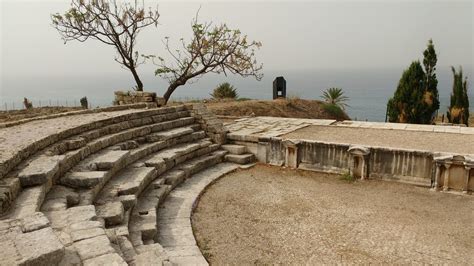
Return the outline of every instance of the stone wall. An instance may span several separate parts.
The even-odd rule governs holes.
[[[155,104],[158,106],[163,106],[165,103],[163,98],[159,97],[157,97],[156,93],[152,92],[134,91],[116,91],[114,92],[115,96],[114,105],[121,105],[139,103],[146,103]]]
[[[214,142],[218,144],[222,144],[226,143],[226,139],[227,131],[224,126],[221,120],[217,118],[217,116],[210,112],[205,105],[201,103],[193,104],[186,105],[186,108],[201,126],[206,133]]]
[[[397,149],[378,147],[367,147],[354,145],[322,142],[318,141],[284,139],[277,137],[267,138],[261,137],[254,141],[232,140],[235,144],[245,145],[250,152],[254,153],[260,162],[278,166],[285,166],[293,168],[339,174],[348,173],[362,179],[371,178],[395,181],[430,187],[437,189],[463,191],[463,192],[474,191],[474,158],[466,155],[445,155],[424,151]]]

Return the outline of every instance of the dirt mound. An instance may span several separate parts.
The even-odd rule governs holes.
[[[217,115],[228,116],[271,116],[278,117],[299,118],[322,119],[330,119],[345,120],[350,119],[345,112],[331,112],[331,109],[325,108],[324,102],[316,100],[292,99],[280,99],[276,100],[258,100],[236,101],[210,102],[206,103],[207,107]]]

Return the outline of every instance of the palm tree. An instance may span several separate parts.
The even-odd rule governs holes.
[[[329,104],[337,105],[339,107],[344,110],[344,109],[349,106],[345,103],[349,100],[349,97],[345,96],[343,91],[341,88],[337,88],[333,87],[323,91],[323,95],[320,97],[322,98]]]

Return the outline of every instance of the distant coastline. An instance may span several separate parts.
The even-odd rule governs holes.
[[[266,71],[263,80],[260,82],[235,76],[213,75],[205,77],[198,82],[185,86],[176,92],[174,98],[179,100],[200,99],[209,98],[209,94],[216,85],[222,82],[228,81],[236,87],[241,97],[256,99],[272,99],[271,86],[273,80],[276,76],[283,75],[287,81],[288,95],[306,99],[320,100],[321,91],[329,87],[336,86],[343,88],[346,94],[350,97],[348,114],[352,119],[384,122],[387,99],[393,95],[403,69],[363,70],[318,70],[296,71]],[[69,77],[32,77],[23,79],[3,77],[2,86],[0,90],[0,110],[5,110],[5,102],[10,110],[13,102],[16,108],[21,107],[23,97],[28,97],[37,107],[40,100],[42,106],[57,103],[70,106],[78,104],[80,97],[87,96],[92,106],[108,106],[112,104],[114,90],[132,88],[134,82],[124,73],[119,74],[99,76],[95,75],[89,75]],[[440,67],[438,73],[441,107],[438,114],[445,113],[449,102],[449,95],[452,84],[452,75],[447,67]],[[145,90],[163,93],[166,83],[151,75],[144,75]],[[474,113],[474,88],[471,82],[469,86],[470,100],[470,110]],[[473,78],[471,69],[465,68],[470,82]]]

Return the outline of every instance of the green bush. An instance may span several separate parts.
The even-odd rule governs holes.
[[[333,117],[337,120],[344,120],[345,118],[345,114],[341,107],[336,104],[330,104],[326,103],[322,105],[322,109],[328,114]]]
[[[458,73],[453,66],[452,69],[454,82],[450,99],[450,105],[447,112],[447,117],[450,123],[459,124],[465,124],[467,127],[469,124],[469,100],[467,90],[468,86],[467,81],[467,77],[463,77],[463,72],[461,67]]]
[[[387,104],[387,116],[389,122],[423,124],[432,124],[435,118],[436,112],[439,108],[439,97],[437,87],[438,82],[435,71],[436,69],[437,58],[432,40],[429,40],[427,49],[424,52],[423,67],[419,61],[413,61],[409,67],[403,73],[400,79],[396,90],[392,98],[390,98]]]
[[[81,107],[84,109],[88,109],[89,105],[88,106],[88,101],[87,97],[82,97],[80,100]]]
[[[211,95],[214,99],[237,99],[238,97],[238,95],[236,89],[230,84],[226,82],[221,84],[216,87]]]

